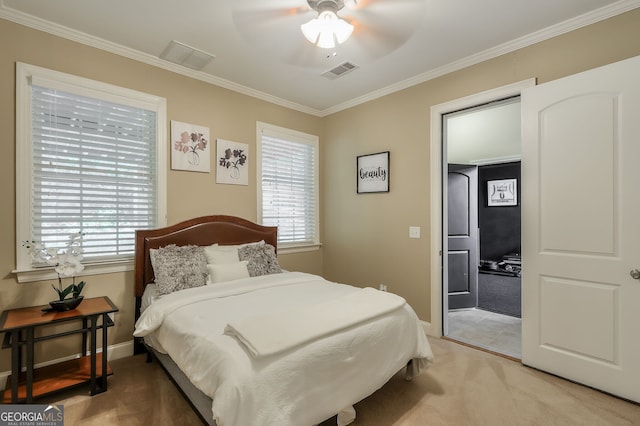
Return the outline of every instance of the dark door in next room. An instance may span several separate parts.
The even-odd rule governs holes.
[[[448,304],[449,309],[472,308],[477,306],[478,292],[478,251],[477,170],[477,166],[449,164],[448,168],[447,207],[448,229]]]

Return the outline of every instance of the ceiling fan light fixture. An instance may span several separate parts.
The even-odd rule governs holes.
[[[341,44],[349,38],[353,31],[353,26],[337,16],[337,11],[345,6],[342,1],[326,0],[315,1],[309,0],[309,5],[315,10],[319,12],[318,17],[311,20],[305,24],[301,25],[301,30],[305,37],[312,43],[322,48],[334,48],[336,44]]]

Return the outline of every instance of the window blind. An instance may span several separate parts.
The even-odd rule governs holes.
[[[134,251],[135,230],[156,227],[157,168],[156,155],[156,112],[39,86],[32,85],[32,168],[31,235],[34,240],[43,242],[49,247],[62,247],[68,240],[69,234],[81,231],[85,233],[83,244],[85,262],[130,258]]]
[[[318,214],[317,207],[317,147],[315,143],[308,143],[292,140],[281,135],[274,135],[263,131],[261,138],[261,160],[262,222],[265,226],[278,226],[278,244],[314,244],[318,242],[317,227]]]

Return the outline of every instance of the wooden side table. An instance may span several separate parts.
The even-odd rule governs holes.
[[[85,299],[76,309],[64,312],[42,312],[48,306],[37,306],[5,310],[0,318],[0,331],[5,333],[2,348],[11,348],[12,372],[2,396],[2,403],[17,403],[22,402],[31,403],[33,399],[58,390],[90,381],[92,395],[107,391],[107,375],[113,374],[107,362],[107,329],[115,324],[108,315],[119,310],[107,296]],[[41,368],[34,371],[34,346],[36,342],[82,333],[82,345],[80,358]],[[79,323],[79,328],[36,337],[35,329],[61,323],[74,321]],[[102,330],[102,353],[97,355],[97,330]],[[26,351],[26,372],[22,373],[23,346]],[[90,354],[87,356],[87,335],[90,339]]]

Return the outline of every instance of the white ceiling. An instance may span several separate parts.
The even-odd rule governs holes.
[[[521,119],[520,98],[518,97],[445,115],[443,125],[447,150],[447,163],[455,164],[483,165],[514,161],[519,161],[521,157]]]
[[[352,37],[333,51],[317,48],[305,40],[299,26],[316,15],[303,0],[0,0],[0,17],[68,38],[308,113],[323,116],[563,33],[639,7],[640,0],[381,0],[359,0],[354,8],[345,8],[338,14],[356,26]],[[199,72],[158,58],[173,39],[216,56]],[[327,79],[323,73],[346,61],[358,65],[357,69],[337,79]]]

